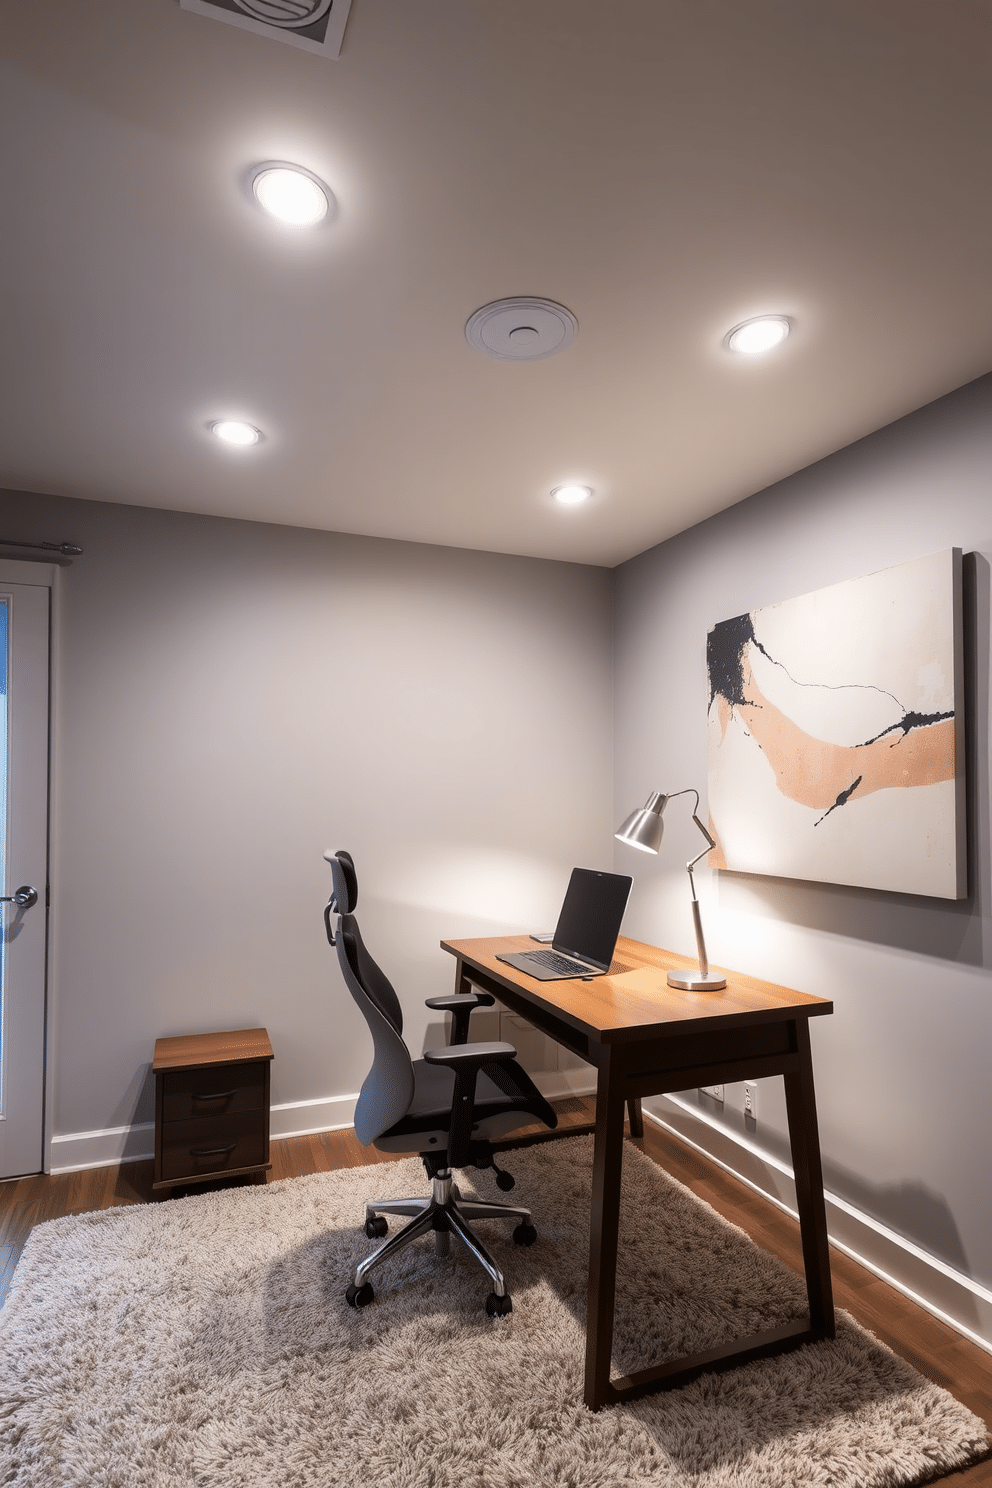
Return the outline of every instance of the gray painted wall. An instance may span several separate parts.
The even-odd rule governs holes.
[[[79,541],[87,551],[62,574],[57,666],[52,1076],[56,1133],[91,1131],[151,1118],[148,1065],[155,1036],[264,1022],[275,1041],[274,1101],[316,1100],[355,1092],[366,1070],[368,1043],[323,942],[324,846],[350,846],[361,866],[363,928],[402,992],[415,1045],[427,1035],[423,997],[450,986],[451,966],[437,939],[552,924],[568,870],[576,861],[635,873],[627,930],[648,941],[693,950],[683,862],[697,848],[688,818],[672,812],[661,858],[649,859],[612,844],[612,827],[654,787],[705,786],[705,633],[714,620],[953,544],[965,550],[971,896],[959,904],[701,870],[712,958],[834,999],[837,1013],[812,1025],[827,1183],[840,1196],[984,1285],[992,1284],[988,1056],[992,1018],[989,780],[989,556],[992,552],[992,377],[976,383],[639,557],[615,571],[15,493],[0,495],[0,535]],[[553,679],[586,701],[581,729],[524,705]],[[784,1115],[775,1082],[764,1082],[756,1142],[783,1156]],[[723,1124],[743,1133],[740,1091],[729,1089]],[[615,794],[611,802],[611,710],[615,686]]]
[[[618,822],[654,788],[670,791],[706,782],[705,634],[713,621],[950,546],[964,549],[969,752],[970,897],[959,903],[727,873],[698,874],[712,959],[835,1000],[835,1015],[811,1024],[826,1182],[840,1196],[983,1285],[992,1284],[992,1226],[990,1222],[992,1095],[992,952],[989,795],[989,561],[992,554],[992,378],[984,378],[646,553],[615,571],[615,818]],[[636,876],[626,928],[638,938],[693,953],[684,861],[698,850],[698,834],[674,803],[659,859],[616,846],[615,866]],[[762,1083],[754,1140],[779,1157],[785,1155],[783,1105],[777,1080]],[[743,1134],[741,1090],[728,1087],[722,1122]]]
[[[264,1023],[275,1046],[274,1103],[354,1093],[367,1072],[370,1044],[324,940],[321,911],[330,885],[323,848],[348,847],[360,866],[362,929],[401,993],[413,1043],[422,1042],[428,1017],[422,998],[452,988],[453,961],[437,947],[441,936],[499,933],[553,920],[572,864],[610,866],[611,707],[610,573],[601,569],[102,504],[8,493],[0,498],[0,536],[79,542],[86,552],[60,575],[53,886],[54,1119],[56,1133],[99,1130],[153,1117],[149,1063],[155,1036]],[[525,706],[552,678],[586,702],[582,729]]]

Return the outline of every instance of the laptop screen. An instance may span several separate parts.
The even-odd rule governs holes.
[[[579,957],[606,971],[611,963],[632,882],[629,876],[576,868],[572,872],[553,940],[553,947],[557,951]]]

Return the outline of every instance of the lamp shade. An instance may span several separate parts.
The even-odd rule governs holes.
[[[643,851],[657,853],[661,844],[663,833],[662,814],[668,799],[666,795],[653,792],[644,807],[633,812],[615,833],[616,839]]]

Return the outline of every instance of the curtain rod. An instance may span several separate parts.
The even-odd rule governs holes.
[[[67,557],[81,555],[84,550],[79,546],[66,542],[61,543],[51,542],[32,542],[0,538],[0,546],[4,546],[48,551],[55,552]]]

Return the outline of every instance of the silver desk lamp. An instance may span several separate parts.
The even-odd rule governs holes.
[[[635,811],[627,818],[614,835],[618,840],[643,851],[658,853],[663,834],[662,815],[667,804],[675,796],[693,794],[696,798],[692,818],[706,840],[706,847],[686,865],[690,883],[693,919],[699,959],[699,970],[672,970],[667,973],[668,984],[675,988],[686,990],[716,990],[726,986],[726,977],[709,969],[698,900],[694,882],[693,867],[716,843],[698,816],[699,800],[698,791],[687,789],[668,795],[653,792],[643,808]]]

